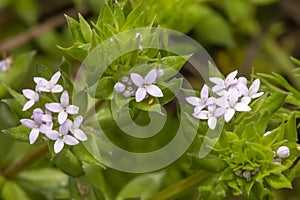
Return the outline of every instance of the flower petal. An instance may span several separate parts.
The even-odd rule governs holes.
[[[224,84],[224,80],[220,78],[216,77],[212,77],[208,79],[213,83],[218,84],[216,85]]]
[[[254,99],[259,97],[263,95],[265,93],[263,92],[258,92],[260,93],[256,93],[252,95],[251,94],[251,98],[253,98]]]
[[[234,71],[228,74],[225,80],[228,84],[229,83],[233,81],[234,81],[235,78],[238,72],[237,70]]]
[[[36,84],[46,83],[49,82],[45,79],[41,77],[34,77],[33,79]]]
[[[208,87],[205,83],[201,90],[201,99],[207,99],[209,94],[208,91]]]
[[[50,127],[44,124],[42,124],[39,129],[41,133],[47,134],[46,133],[52,130],[50,129],[53,127]]]
[[[28,99],[34,99],[35,95],[35,91],[29,89],[26,89],[22,90],[23,95]]]
[[[149,84],[151,84],[155,82],[157,77],[157,71],[158,70],[154,69],[152,70],[145,76],[144,83]]]
[[[27,119],[21,119],[20,122],[25,126],[29,128],[33,128],[35,126],[35,122],[33,120]]]
[[[67,91],[64,91],[62,94],[60,100],[61,104],[65,109],[69,104],[69,96]]]
[[[242,111],[247,112],[245,111],[250,111],[251,109],[247,104],[243,103],[237,103],[234,108],[235,108],[236,111]]]
[[[131,79],[136,86],[141,87],[144,82],[144,80],[142,76],[136,73],[131,73],[130,76]]]
[[[204,110],[199,113],[198,114],[194,113],[193,114],[194,117],[200,119],[208,119],[208,116],[209,112],[205,110]]]
[[[50,82],[54,85],[57,83],[61,75],[60,71],[59,71],[55,73],[51,78]]]
[[[53,88],[52,86],[51,92],[54,93],[59,93],[63,91],[63,87],[62,86],[57,84],[56,86],[55,84]]]
[[[29,138],[30,144],[33,144],[37,139],[39,135],[39,129],[33,128],[30,133]]]
[[[217,118],[213,116],[213,117],[208,118],[208,125],[210,129],[214,130],[216,126],[217,122]]]
[[[64,110],[63,109],[63,108],[61,104],[57,103],[49,103],[45,104],[46,109],[52,112],[58,113]]]
[[[142,87],[138,88],[135,94],[136,102],[141,102],[146,96],[146,89],[144,88],[140,88]]]
[[[33,106],[35,102],[34,100],[29,100],[28,103],[27,101],[23,107],[22,111],[26,111],[27,110]]]
[[[74,126],[75,128],[79,128],[83,120],[83,117],[80,115],[78,116],[74,119]]]
[[[194,113],[196,114],[200,113],[203,109],[204,108],[206,107],[204,106],[196,106],[194,109]]]
[[[59,133],[64,134],[62,135],[67,135],[67,134],[71,128],[72,124],[71,120],[67,119],[66,119],[64,123],[60,125],[62,126],[59,127]]]
[[[219,117],[225,114],[226,110],[224,107],[220,107],[216,109],[214,113],[215,116],[218,117]]]
[[[146,86],[146,89],[147,93],[148,93],[153,96],[156,97],[163,97],[163,94],[161,90],[158,86],[151,84],[153,85],[150,85]]]
[[[257,79],[254,81],[253,82],[249,89],[249,96],[251,96],[253,94],[257,93],[257,92],[259,89],[260,84],[260,80],[258,79]]]
[[[69,145],[75,145],[79,143],[79,142],[76,138],[72,137],[74,136],[66,135],[64,139],[64,142]]]
[[[232,119],[235,113],[235,110],[233,109],[229,109],[225,112],[224,117],[225,121],[228,122]]]
[[[74,131],[74,135],[78,140],[82,141],[86,141],[88,139],[85,133],[80,129],[75,129]]]
[[[64,145],[64,141],[62,139],[58,139],[58,141],[57,139],[54,145],[54,152],[57,153],[58,153],[63,149]]]
[[[79,111],[79,107],[74,105],[71,105],[66,108],[66,112],[70,114],[78,114]]]
[[[59,133],[57,131],[54,130],[46,132],[46,134],[45,134],[49,139],[53,140],[57,140],[59,137]]]
[[[58,120],[59,124],[63,124],[64,123],[68,116],[67,112],[63,111],[59,112],[58,116]]]
[[[185,98],[188,103],[194,106],[199,106],[200,104],[201,99],[197,97],[191,96],[189,97],[187,97]]]

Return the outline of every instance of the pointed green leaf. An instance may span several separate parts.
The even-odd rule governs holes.
[[[269,176],[265,177],[266,182],[272,187],[275,189],[288,188],[292,188],[291,180],[290,180],[287,178],[282,174],[274,175],[276,174],[272,174]]]

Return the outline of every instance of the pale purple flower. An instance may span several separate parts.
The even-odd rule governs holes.
[[[211,105],[213,106],[208,106],[208,110],[203,110],[198,113],[194,113],[193,116],[196,118],[206,120],[207,118],[208,122],[208,125],[210,129],[214,130],[216,126],[217,122],[217,118],[221,116],[224,113],[221,113],[219,109],[216,108],[216,105]]]
[[[194,111],[195,114],[198,114],[201,110],[207,106],[214,104],[214,102],[215,98],[211,97],[209,97],[208,87],[206,84],[202,87],[201,91],[200,98],[192,96],[186,98],[186,101],[190,104],[194,106],[195,106]]]
[[[85,141],[87,140],[87,136],[86,135],[80,128],[81,124],[82,124],[83,118],[82,116],[77,116],[74,120],[74,122],[73,122],[69,119],[68,119],[60,126],[65,130],[69,130],[75,137],[76,138],[81,141]]]
[[[243,98],[239,103],[239,98],[238,91],[236,90],[230,90],[224,92],[223,96],[217,99],[216,100],[216,104],[221,107],[217,109],[221,110],[218,112],[223,112],[225,121],[228,122],[232,119],[236,111],[243,112],[250,111],[251,109],[248,104],[250,102],[246,101],[243,101]]]
[[[257,98],[263,95],[265,93],[261,92],[258,92],[260,85],[260,80],[258,79],[256,79],[251,85],[244,95],[243,99],[245,100],[243,101],[249,101],[250,103],[251,99],[253,99]]]
[[[158,86],[154,85],[155,82],[157,77],[157,73],[156,69],[152,69],[144,78],[139,74],[135,73],[131,73],[130,75],[131,79],[133,82],[138,88],[135,93],[136,102],[140,102],[144,99],[146,98],[147,93],[155,97],[163,97],[163,94],[161,90]]]
[[[22,90],[23,95],[28,99],[30,100],[28,101],[27,101],[23,107],[22,111],[25,111],[32,107],[35,103],[35,102],[39,101],[39,94],[36,92],[32,90],[28,89],[23,89],[25,90]]]
[[[237,74],[237,70],[236,70],[227,75],[227,76],[224,81],[222,78],[214,77],[209,78],[210,81],[216,85],[212,88],[212,90],[213,92],[220,96],[223,94],[223,91],[229,89],[230,86],[237,83],[237,79],[235,78]]]
[[[288,147],[286,146],[281,146],[277,149],[276,154],[279,158],[286,158],[290,155],[290,151]]]
[[[59,93],[63,91],[63,87],[57,83],[61,75],[62,74],[58,71],[51,77],[50,81],[48,81],[45,79],[41,77],[34,77],[34,81],[37,85],[36,86],[36,91],[39,92],[44,92]]]
[[[54,140],[55,140],[54,147],[54,152],[57,153],[58,153],[63,149],[64,145],[65,144],[72,145],[76,145],[80,142],[77,139],[72,136],[68,135],[67,136],[68,131],[69,131],[67,127],[61,126],[60,125],[59,131],[53,130],[46,132],[46,135],[49,139]]]
[[[45,124],[41,123],[43,122],[43,114],[39,112],[41,111],[35,109],[34,115],[33,116],[34,120],[28,119],[21,119],[20,122],[25,126],[32,129],[29,136],[29,140],[30,144],[32,144],[36,141],[38,137],[40,132],[44,134],[52,129],[52,124],[49,126]]]
[[[78,106],[73,105],[69,105],[69,96],[67,91],[64,91],[61,96],[60,101],[60,103],[47,103],[45,106],[48,110],[55,113],[59,113],[58,116],[58,120],[59,124],[60,124],[64,123],[68,116],[68,114],[78,114],[79,108]]]

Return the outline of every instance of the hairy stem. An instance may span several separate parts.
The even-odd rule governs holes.
[[[36,161],[46,154],[48,151],[48,142],[44,142],[36,148],[34,149],[22,158],[19,160],[18,160],[9,166],[8,168],[4,170],[3,175],[5,178],[10,179],[17,175],[18,173]]]
[[[164,200],[173,199],[178,196],[184,192],[197,186],[201,184],[200,183],[206,180],[211,174],[210,174],[206,172],[199,172],[197,173],[192,175],[186,178],[175,184],[168,187],[157,193],[147,200]]]

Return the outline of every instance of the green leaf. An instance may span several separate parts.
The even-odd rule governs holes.
[[[266,182],[272,187],[275,189],[288,188],[292,188],[291,180],[290,180],[287,178],[282,174],[274,175],[276,174],[272,174],[269,176],[265,177]]]
[[[296,58],[292,57],[290,57],[290,58],[294,64],[300,67],[300,60]]]
[[[57,169],[53,168],[37,168],[39,169],[34,169],[28,170],[21,172],[18,176],[18,182],[23,188],[36,193],[38,193],[44,196],[48,199],[53,199],[57,198],[57,194],[59,193],[66,192],[66,187],[64,187],[68,182],[68,176],[63,173]]]
[[[94,93],[93,97],[99,99],[112,99],[113,95],[112,96],[114,89],[114,84],[115,84],[112,77],[102,77],[99,82],[90,88],[89,87],[89,91],[92,91]],[[96,89],[95,87],[96,85]]]
[[[72,103],[75,105],[77,105],[79,108],[79,113],[77,114],[84,116],[86,113],[88,105],[88,96],[86,91],[84,90],[79,90],[81,91],[76,91],[78,92],[74,95]]]
[[[174,99],[174,98],[177,94],[181,88],[183,80],[182,78],[179,79],[175,78],[170,81],[166,83],[167,82],[162,82],[158,84],[158,85],[162,87],[162,91],[164,96],[158,99],[161,105],[167,104],[168,103]]]
[[[295,144],[298,140],[298,137],[296,124],[296,120],[295,113],[293,113],[290,117],[289,119],[285,125],[285,139],[289,140],[291,142],[295,142]]]
[[[79,42],[75,42],[73,45],[73,46],[66,48],[58,46],[59,50],[60,49],[67,54],[73,58],[79,61],[83,62],[87,56],[90,48],[90,44],[86,44]]]
[[[56,166],[60,169],[66,174],[73,177],[79,177],[85,174],[83,170],[81,161],[68,149],[66,147],[58,154],[54,155],[54,159],[53,160]],[[54,142],[50,141],[49,144],[52,151],[53,153],[53,150]]]
[[[159,188],[161,184],[162,178],[163,178],[165,173],[163,172],[155,172],[157,173],[145,174],[137,177],[132,180],[127,184],[124,187],[119,193],[116,198],[116,200],[124,200],[130,198],[137,198],[146,199],[156,192]]]
[[[25,191],[14,182],[12,181],[6,181],[2,189],[2,195],[3,199],[8,200],[15,200],[20,199],[25,200],[29,200],[29,198],[26,194]]]
[[[122,27],[121,29],[122,31],[129,30],[133,28],[136,28],[141,27],[145,25],[144,22],[144,16],[145,18],[144,12],[146,12],[142,9],[144,9],[142,5],[143,2],[141,1],[129,14],[126,19],[125,23]]]
[[[219,71],[218,67],[210,61],[208,61],[208,72],[209,70],[208,75],[210,77],[215,77],[223,79],[225,78],[223,74]]]
[[[191,169],[203,169],[210,172],[220,172],[224,170],[227,166],[225,162],[224,162],[222,158],[216,156],[210,155],[208,155],[204,158],[199,158],[198,155],[192,155],[192,164]]]
[[[82,35],[86,42],[91,42],[92,38],[92,31],[89,25],[85,19],[79,14],[79,19],[80,27]]]
[[[85,41],[84,37],[81,30],[81,24],[72,18],[66,15],[65,14],[66,21],[67,19],[68,26],[70,30],[72,37],[75,43],[80,42],[80,43],[84,43]]]
[[[25,142],[28,143],[29,141],[29,137],[30,129],[22,125],[19,125],[19,126],[7,129],[1,131],[1,133],[6,134],[21,142]],[[41,142],[41,139],[38,139],[37,142]]]
[[[232,46],[234,42],[233,38],[233,34],[230,26],[227,22],[219,13],[215,11],[211,8],[202,4],[198,4],[197,6],[199,15],[198,17],[198,21],[200,21],[201,25],[196,26],[194,30],[195,32],[195,37],[199,42],[227,46]]]
[[[164,71],[164,75],[159,79],[161,80],[165,80],[170,78],[178,73],[185,63],[191,56],[192,55],[186,55],[184,56],[172,56],[164,57],[159,61],[157,63]]]
[[[93,164],[101,166],[105,169],[105,168],[101,163],[101,161],[94,157],[86,148],[83,144],[82,142],[74,146],[71,150],[74,155],[80,160],[84,162]]]

